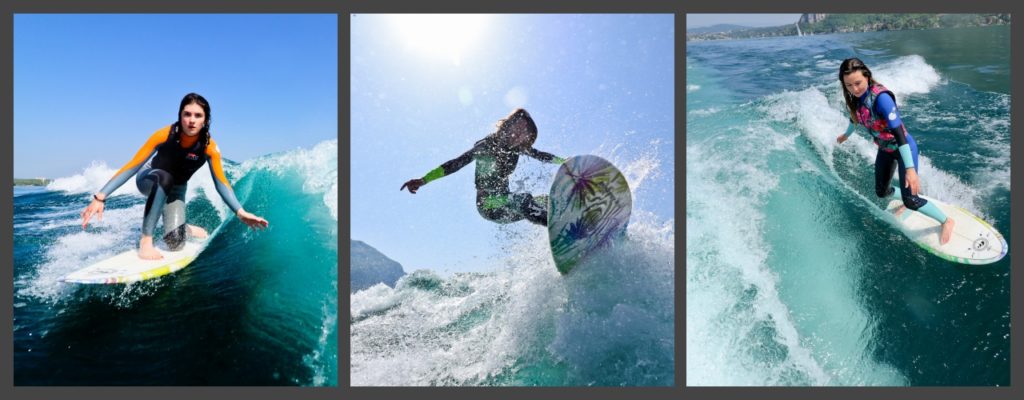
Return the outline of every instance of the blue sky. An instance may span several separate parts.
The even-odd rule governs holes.
[[[674,17],[670,15],[459,15],[401,16],[352,14],[351,95],[352,103],[351,238],[364,241],[402,264],[407,271],[426,268],[441,272],[482,271],[495,269],[510,230],[524,235],[548,235],[545,229],[522,221],[505,228],[481,218],[475,209],[474,164],[425,186],[415,196],[398,189],[406,180],[419,177],[469,149],[473,143],[494,130],[494,123],[516,107],[525,107],[535,119],[540,132],[534,147],[565,157],[581,154],[596,154],[610,159],[622,169],[651,171],[646,165],[658,163],[657,172],[645,176],[634,200],[636,209],[653,213],[662,220],[674,219],[674,145],[676,138],[674,107]],[[546,193],[557,167],[523,157],[511,178],[513,191]]]
[[[285,14],[218,15],[136,14],[104,15],[94,14],[20,14],[14,16],[14,177],[66,177],[80,172],[93,161],[102,161],[115,170],[127,162],[151,133],[175,121],[180,99],[188,92],[198,92],[212,104],[212,133],[226,158],[237,161],[299,147],[308,148],[327,139],[337,139],[337,16]]]
[[[730,24],[754,27],[761,27],[776,26],[796,23],[802,14],[718,14],[708,13],[706,14],[687,14],[686,19],[687,29],[703,27],[721,24]]]

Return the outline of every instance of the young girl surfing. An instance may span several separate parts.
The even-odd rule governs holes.
[[[843,61],[840,66],[838,76],[849,113],[850,123],[845,133],[838,136],[836,141],[840,144],[846,141],[856,125],[866,127],[878,149],[875,162],[875,188],[877,196],[886,198],[896,191],[890,186],[893,175],[898,169],[903,206],[896,212],[897,216],[909,209],[917,211],[943,224],[940,239],[940,245],[948,244],[956,222],[934,205],[918,196],[920,186],[917,172],[918,162],[918,151],[916,142],[904,126],[897,108],[894,94],[872,78],[871,70],[858,58],[850,58]]]

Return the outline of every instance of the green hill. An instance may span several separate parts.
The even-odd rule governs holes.
[[[28,179],[14,178],[14,186],[44,186],[49,184],[53,180],[44,178],[36,178]]]
[[[687,41],[757,38],[764,37],[807,35],[916,29],[953,28],[998,25],[1009,25],[1011,21],[1010,14],[803,14],[797,23],[765,28],[754,28],[727,32],[705,33],[687,33]]]

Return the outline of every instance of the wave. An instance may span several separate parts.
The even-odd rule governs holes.
[[[499,227],[506,255],[496,261],[503,268],[490,273],[458,273],[445,278],[430,270],[418,270],[401,278],[394,288],[381,284],[351,294],[352,386],[671,386],[674,381],[674,220],[664,220],[642,209],[643,201],[635,201],[626,241],[594,255],[565,277],[558,273],[551,258],[546,234],[539,234],[539,227],[519,224]],[[643,195],[644,182],[660,176],[661,163],[657,153],[660,143],[651,142],[649,150],[627,161],[618,145],[599,149],[595,152],[621,166],[635,198]]]
[[[137,247],[145,199],[128,182],[107,201],[103,219],[82,230],[79,213],[88,204],[88,194],[103,186],[114,172],[101,163],[92,163],[77,174],[53,181],[44,192],[24,197],[16,215],[16,253],[32,256],[16,256],[15,299],[19,305],[19,327],[36,330],[66,330],[59,315],[100,305],[128,316],[161,315],[167,320],[204,326],[204,322],[193,320],[198,315],[212,315],[219,308],[241,311],[235,333],[255,342],[253,349],[241,349],[233,342],[213,342],[230,345],[241,360],[267,348],[277,350],[276,357],[292,357],[290,362],[303,365],[305,372],[286,367],[281,372],[245,378],[253,381],[310,385],[334,385],[337,371],[337,140],[329,140],[312,147],[267,155],[240,163],[227,163],[224,167],[239,200],[247,210],[270,220],[270,228],[261,232],[252,231],[233,216],[218,196],[209,174],[199,170],[190,181],[187,202],[188,221],[206,228],[211,234],[207,247],[189,268],[161,278],[125,285],[73,285],[60,282],[61,277],[86,265]],[[180,327],[152,323],[133,333],[141,346],[157,346],[145,351],[164,351],[157,339]],[[167,369],[165,379],[172,380],[185,369]],[[181,340],[196,340],[189,331],[176,333]],[[174,302],[163,301],[170,292],[183,296]],[[183,354],[181,362],[188,366],[190,354]],[[174,357],[163,361],[176,366]],[[252,365],[256,369],[277,367]]]

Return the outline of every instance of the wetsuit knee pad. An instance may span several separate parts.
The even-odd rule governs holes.
[[[910,197],[902,197],[903,203],[908,209],[913,210],[917,210],[927,204],[927,200],[917,196],[912,196]]]
[[[175,228],[165,232],[163,239],[169,250],[174,251],[180,250],[185,245],[187,237],[187,232],[186,225],[182,224]]]

